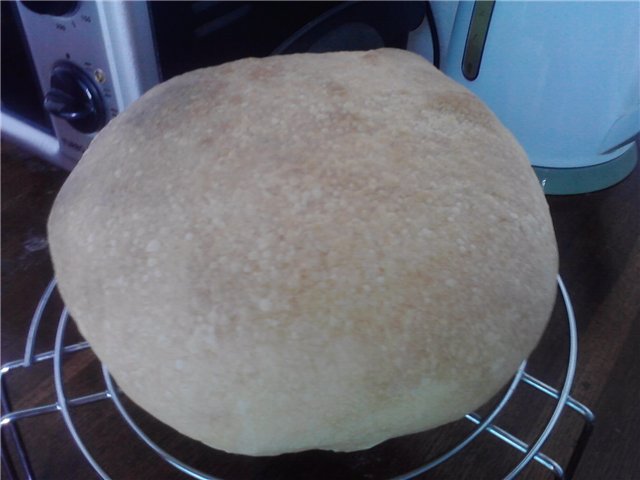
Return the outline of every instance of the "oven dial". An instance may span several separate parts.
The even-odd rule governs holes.
[[[85,133],[91,133],[100,129],[106,122],[105,107],[98,88],[90,76],[80,68],[71,62],[59,62],[54,67],[51,74],[51,86],[44,99],[44,107],[51,114],[65,120],[78,131]]]

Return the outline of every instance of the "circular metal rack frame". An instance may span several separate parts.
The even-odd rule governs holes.
[[[398,476],[392,480],[408,480],[416,477],[459,455],[467,446],[486,431],[511,447],[520,454],[520,460],[504,479],[514,479],[530,462],[536,462],[548,470],[555,478],[566,479],[571,477],[583,452],[593,427],[594,417],[590,410],[570,396],[577,360],[577,335],[574,314],[570,299],[562,279],[558,276],[558,284],[566,311],[569,343],[569,350],[564,381],[559,389],[550,386],[526,372],[526,361],[522,363],[506,391],[491,412],[483,418],[474,412],[464,416],[477,427],[455,446],[445,453],[428,461],[420,467]],[[135,422],[122,403],[119,394],[105,366],[101,367],[107,389],[92,394],[71,398],[66,395],[63,379],[63,356],[91,348],[87,341],[65,345],[65,338],[69,317],[66,306],[60,315],[53,350],[35,354],[35,346],[43,313],[56,286],[55,278],[49,283],[38,304],[30,325],[23,358],[7,363],[1,367],[0,376],[3,415],[0,420],[3,437],[2,448],[2,461],[9,476],[17,478],[15,456],[24,478],[34,478],[28,454],[16,425],[18,420],[57,412],[61,415],[76,445],[100,478],[109,479],[109,474],[95,459],[78,433],[70,413],[71,409],[94,402],[111,401],[129,426],[160,458],[185,474],[187,478],[206,480],[222,480],[216,477],[200,471],[184,463],[159,447]],[[509,401],[519,385],[531,387],[555,402],[555,407],[545,426],[532,444],[528,444],[493,423]],[[5,375],[17,369],[27,369],[36,363],[52,361],[54,382],[57,402],[18,410],[12,410],[6,386]],[[583,417],[584,425],[582,431],[566,467],[562,467],[540,450],[556,425],[567,406]],[[15,454],[11,456],[6,444],[7,439],[12,442]]]

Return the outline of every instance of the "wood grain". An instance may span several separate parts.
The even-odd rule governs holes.
[[[634,480],[640,478],[640,240],[640,173],[637,168],[630,177],[610,189],[586,195],[548,197],[559,243],[562,275],[571,293],[579,329],[579,361],[572,395],[593,409],[597,416],[596,427],[577,470],[575,480]],[[31,314],[52,273],[46,245],[46,219],[55,195],[67,174],[40,162],[7,142],[2,143],[2,363],[17,358],[21,353]],[[367,451],[344,454],[316,451],[275,457],[251,458],[214,451],[172,431],[124,399],[135,419],[155,441],[182,460],[202,470],[225,479],[384,479],[407,471],[447,450],[472,430],[471,424],[465,420],[427,432],[389,441]],[[160,460],[129,430],[109,400],[73,409],[72,416],[88,448],[113,479],[177,479],[188,478]],[[98,479],[73,443],[58,413],[18,422],[38,479]],[[489,435],[484,435],[459,456],[420,478],[449,479],[498,479],[516,465],[520,455]],[[529,443],[534,440],[552,411],[552,402],[532,389],[521,386],[497,423]],[[541,343],[530,359],[528,371],[554,386],[561,382],[567,353],[566,323],[559,304]],[[55,401],[50,363],[8,375],[8,389],[17,408]],[[69,395],[85,394],[105,389],[97,359],[89,351],[69,356],[64,364],[65,380]],[[582,426],[579,416],[566,411],[543,451],[564,466],[571,455]],[[39,350],[51,348],[60,300],[55,298],[53,307],[46,315]],[[522,474],[523,479],[543,479],[552,477],[541,465],[530,465]],[[68,340],[79,338],[71,325]]]

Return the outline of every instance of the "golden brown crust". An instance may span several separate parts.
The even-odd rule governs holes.
[[[142,407],[181,432],[222,450],[251,454],[270,454],[314,448],[351,450],[369,447],[388,438],[430,428],[455,419],[489,399],[508,379],[539,340],[554,301],[557,252],[547,205],[523,150],[477,98],[417,56],[404,51],[385,49],[368,52],[310,54],[243,60],[182,75],[152,89],[100,132],[60,193],[49,220],[50,245],[61,292],[81,330],[127,394]]]

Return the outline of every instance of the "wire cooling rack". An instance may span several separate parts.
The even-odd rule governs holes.
[[[550,386],[528,373],[526,361],[522,363],[505,393],[490,413],[483,417],[476,413],[468,413],[465,418],[477,427],[455,446],[443,454],[431,459],[426,459],[424,465],[392,479],[405,480],[414,478],[452,459],[463,459],[465,446],[488,435],[492,435],[513,449],[519,460],[505,479],[514,479],[529,463],[536,462],[557,479],[570,479],[585,448],[593,427],[594,415],[588,408],[570,396],[577,360],[577,335],[574,314],[570,299],[562,279],[558,276],[558,284],[566,312],[569,343],[569,350],[564,381],[560,388]],[[65,344],[65,336],[69,322],[67,307],[62,307],[58,322],[53,350],[36,353],[35,346],[44,312],[56,287],[55,279],[49,283],[38,304],[32,319],[26,341],[24,358],[4,364],[0,370],[1,397],[3,414],[0,418],[0,426],[3,438],[1,454],[4,467],[10,478],[21,478],[35,479],[29,455],[17,427],[17,422],[26,418],[52,414],[61,415],[74,443],[100,478],[109,479],[108,466],[100,465],[86,445],[74,424],[70,411],[96,402],[112,402],[124,421],[147,446],[161,459],[183,473],[185,477],[206,480],[222,480],[186,464],[159,447],[134,420],[121,401],[121,394],[113,382],[106,367],[102,366],[105,388],[94,393],[73,397],[67,396],[63,373],[63,359],[67,356],[90,348],[88,342]],[[531,388],[555,404],[552,414],[535,440],[530,445],[496,424],[496,420],[518,388]],[[11,372],[18,374],[42,362],[52,362],[54,383],[57,400],[52,403],[16,410],[12,409],[9,392],[6,387],[6,375]],[[582,431],[565,469],[553,459],[541,452],[541,448],[567,409],[577,412],[584,421]],[[15,454],[11,455],[6,442],[11,441]]]

